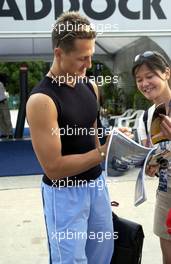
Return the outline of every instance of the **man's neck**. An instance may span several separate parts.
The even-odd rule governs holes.
[[[61,73],[58,71],[51,67],[48,73],[47,72],[47,76],[53,79],[56,83],[63,84],[68,84],[66,85],[73,87],[71,88],[75,87],[76,80],[75,76],[69,76],[69,74],[67,73]]]

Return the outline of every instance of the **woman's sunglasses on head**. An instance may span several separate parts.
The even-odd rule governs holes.
[[[158,53],[154,51],[146,51],[143,53],[141,53],[135,56],[134,60],[134,64],[138,63],[143,61],[143,59],[145,60],[151,57],[153,57],[163,62],[165,66],[170,67],[168,63],[164,57]]]
[[[142,58],[146,58],[156,55],[153,51],[145,51],[145,52],[141,54],[141,53],[135,56],[134,61],[135,62],[136,62],[140,59]]]

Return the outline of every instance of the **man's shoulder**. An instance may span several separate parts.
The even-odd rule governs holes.
[[[48,78],[44,77],[38,84],[33,87],[33,89],[32,89],[30,94],[36,93],[42,90],[44,90],[44,89],[49,87],[49,82]]]
[[[40,108],[42,104],[43,105],[46,105],[51,103],[50,101],[51,99],[46,95],[42,93],[37,93],[30,95],[30,96],[27,102],[27,108],[31,108],[29,107],[36,109]]]
[[[48,112],[50,116],[51,113],[55,113],[55,115],[57,114],[57,110],[53,101],[50,97],[45,94],[40,93],[36,93],[36,94],[31,95],[28,100],[26,105],[26,109],[27,117],[29,117],[31,112],[31,118],[33,119],[37,119],[37,117],[42,120],[45,119],[45,115],[46,116]]]
[[[34,86],[29,95],[29,98],[27,102],[27,103],[31,104],[29,103],[33,104],[33,105],[38,103],[39,104],[47,102],[49,102],[51,95],[50,97],[51,91],[51,80],[45,76],[38,84]]]
[[[88,79],[87,82],[88,85],[91,86],[92,89],[95,94],[97,99],[99,98],[99,93],[98,88],[95,82],[90,79]]]
[[[54,96],[54,92],[53,94],[54,89],[52,89],[52,87],[51,80],[48,78],[46,77],[40,81],[31,91],[29,95],[29,99],[31,96],[31,98],[35,98],[39,100],[40,100],[44,99],[43,100],[48,97],[49,97],[53,98]]]

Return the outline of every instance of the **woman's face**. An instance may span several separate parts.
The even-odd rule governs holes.
[[[168,67],[164,73],[163,74],[160,70],[156,70],[157,75],[152,71],[151,70],[146,64],[142,64],[138,70],[135,75],[136,83],[139,90],[148,100],[151,100],[155,102],[157,99],[158,98],[164,95],[169,88],[168,83],[168,81],[170,77],[170,70]]]

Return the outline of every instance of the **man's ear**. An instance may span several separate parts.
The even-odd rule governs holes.
[[[60,60],[62,53],[62,49],[60,48],[55,48],[54,51],[54,55],[56,58],[56,59]]]

